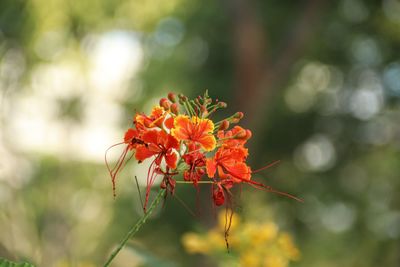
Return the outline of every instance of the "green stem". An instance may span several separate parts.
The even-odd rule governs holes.
[[[138,231],[152,213],[156,207],[157,207],[161,200],[164,196],[166,191],[165,189],[161,189],[151,204],[148,210],[140,220],[134,225],[132,227],[118,246],[112,253],[103,267],[108,267],[120,251],[125,245],[128,240],[136,233],[138,232]]]
[[[176,181],[177,184],[193,184],[193,182],[189,181]],[[215,182],[212,181],[197,181],[198,184],[211,184]]]

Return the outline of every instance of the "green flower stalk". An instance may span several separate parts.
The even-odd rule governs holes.
[[[120,243],[117,248],[115,248],[111,255],[109,257],[107,261],[103,266],[106,267],[110,266],[111,263],[117,255],[125,245],[129,239],[133,237],[147,220],[152,213],[159,204],[161,200],[165,195],[166,191],[165,189],[161,189],[158,193],[155,199],[154,199],[146,213],[139,219],[136,224],[132,226],[132,227],[121,242]]]

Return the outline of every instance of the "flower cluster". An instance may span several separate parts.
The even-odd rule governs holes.
[[[147,159],[152,159],[147,180],[147,192],[153,184],[157,174],[163,175],[162,187],[173,193],[176,182],[175,176],[182,174],[185,181],[190,182],[196,185],[205,178],[213,185],[213,201],[218,206],[224,204],[227,191],[236,184],[250,181],[252,170],[245,162],[248,155],[248,149],[244,146],[251,135],[251,131],[236,125],[229,130],[231,124],[238,123],[244,114],[239,112],[230,117],[215,123],[209,117],[219,109],[226,107],[226,103],[212,100],[207,93],[190,101],[186,96],[170,93],[167,98],[162,98],[157,106],[154,106],[150,114],[137,113],[133,119],[133,127],[127,130],[124,137],[125,150],[114,169],[109,169],[113,183],[113,188],[115,193],[115,180],[118,173],[123,166],[129,152],[134,152],[134,157],[139,163]]]
[[[188,253],[197,253],[211,256],[223,266],[236,266],[235,262],[240,262],[240,266],[253,267],[257,267],[261,266],[268,267],[285,267],[289,266],[290,261],[297,261],[300,257],[300,252],[294,243],[290,234],[286,232],[280,231],[277,225],[273,221],[263,222],[246,221],[242,222],[238,216],[234,214],[234,219],[231,228],[230,242],[232,245],[232,250],[228,257],[226,254],[222,253],[225,248],[225,243],[221,235],[221,231],[223,231],[225,223],[225,213],[219,213],[219,224],[205,233],[199,233],[189,232],[183,235],[182,242],[185,249]]]
[[[162,98],[157,106],[154,106],[150,114],[136,113],[133,119],[133,126],[126,131],[123,142],[119,143],[126,147],[113,169],[107,165],[112,178],[113,190],[115,196],[115,184],[117,175],[132,156],[140,163],[149,159],[151,163],[148,171],[146,193],[143,208],[145,212],[149,200],[150,190],[158,176],[162,176],[161,187],[173,196],[177,183],[190,183],[198,188],[198,183],[207,183],[211,185],[212,198],[215,205],[220,206],[224,204],[231,205],[232,188],[236,185],[245,183],[260,189],[293,197],[285,193],[277,191],[268,186],[251,180],[252,174],[270,166],[253,171],[246,162],[249,153],[245,143],[252,137],[252,132],[237,125],[243,117],[243,112],[238,112],[225,119],[215,122],[211,119],[212,115],[221,108],[225,108],[227,104],[217,100],[213,101],[207,93],[190,101],[186,96],[169,93],[167,98]],[[227,240],[231,219],[226,225],[225,238]],[[232,214],[226,217],[231,218]],[[179,176],[184,178],[179,180]]]

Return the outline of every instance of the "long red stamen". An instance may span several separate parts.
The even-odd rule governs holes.
[[[281,162],[279,161],[281,160],[277,160],[271,163],[266,166],[263,167],[256,170],[252,170],[251,173],[256,173],[269,168]]]
[[[274,189],[270,186],[259,183],[252,180],[247,180],[226,170],[227,169],[222,166],[221,166],[224,170],[235,178],[241,180],[241,181],[251,185],[256,188],[259,189],[261,189],[268,192],[274,193],[285,196],[289,198],[293,199],[299,202],[304,202],[303,200],[292,195],[288,193],[282,192]]]
[[[111,177],[112,183],[112,187],[114,199],[116,196],[116,179],[117,175],[119,172],[125,165],[127,161],[125,161],[125,158],[129,150],[129,148],[127,145],[126,147],[120,156],[117,162],[113,168],[111,169],[108,162],[107,155],[110,149],[119,145],[124,144],[124,142],[122,142],[111,146],[106,150],[105,155],[105,160],[106,166]],[[129,161],[129,160],[131,157],[127,160]]]

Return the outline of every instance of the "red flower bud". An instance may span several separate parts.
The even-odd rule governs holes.
[[[152,121],[149,119],[144,119],[144,126],[148,128],[149,128],[153,127],[151,125]]]
[[[178,115],[179,111],[179,107],[177,103],[173,103],[170,108],[172,113],[175,113],[173,114]]]
[[[177,102],[176,101],[176,95],[174,93],[170,92],[169,94],[168,92],[168,99],[173,103]]]
[[[219,127],[218,130],[227,130],[229,127],[229,121],[225,120],[223,120],[223,121]]]
[[[239,139],[247,139],[246,136],[247,138],[247,134],[246,130],[242,129],[244,130],[239,131],[234,137],[234,138]]]
[[[160,185],[161,190],[162,189],[166,189],[167,187],[167,185],[165,179],[163,179]]]
[[[220,186],[215,190],[213,192],[213,199],[216,206],[220,206],[224,204],[225,198],[223,190]]]
[[[250,139],[252,136],[252,132],[250,130],[246,129],[246,140]]]
[[[243,112],[238,112],[236,113],[235,113],[233,117],[236,119],[240,119],[239,120],[243,118],[244,116]]]
[[[161,107],[162,107],[166,110],[168,110],[170,107],[170,101],[169,103],[168,99],[164,98],[161,98],[159,103]]]

